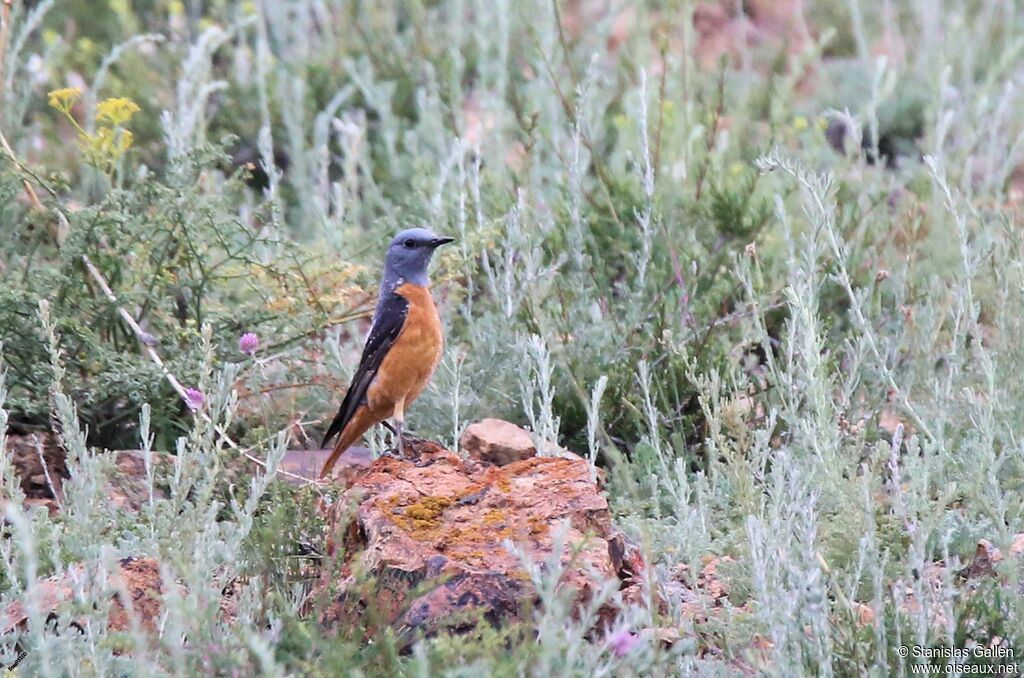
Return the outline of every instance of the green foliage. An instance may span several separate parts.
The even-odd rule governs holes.
[[[1024,123],[1019,91],[1022,18],[1011,3],[966,1],[937,16],[910,2],[725,3],[722,8],[655,2],[609,11],[589,2],[120,2],[13,3],[1,74],[2,130],[12,149],[0,154],[0,332],[5,373],[0,431],[55,430],[70,459],[61,513],[24,511],[4,460],[3,603],[22,598],[31,581],[81,562],[107,563],[126,554],[158,557],[187,590],[168,597],[162,639],[105,633],[108,594],[98,582],[80,594],[87,643],[51,633],[34,617],[24,635],[29,671],[288,673],[390,675],[632,675],[762,671],[776,675],[884,675],[908,668],[899,646],[952,647],[999,642],[1021,650],[1020,565],[1007,555],[994,579],[962,574],[983,537],[1007,553],[1024,527],[1022,440],[1024,297],[1024,241],[1018,232]],[[668,605],[630,604],[599,630],[591,609],[573,611],[557,585],[560,561],[529,570],[539,599],[519,623],[427,638],[399,636],[369,610],[354,628],[324,630],[305,604],[330,535],[316,492],[281,488],[242,464],[227,435],[270,462],[318,437],[353,369],[365,328],[353,324],[373,302],[382,242],[409,225],[427,225],[458,240],[435,264],[435,288],[448,333],[444,363],[408,415],[416,432],[454,446],[466,422],[501,416],[528,427],[545,455],[566,447],[604,468],[616,521],[641,545]],[[108,507],[104,487],[114,465],[98,448],[139,446],[174,458],[174,471],[146,483],[168,491],[129,516]],[[683,634],[671,650],[649,641],[620,658],[608,647],[607,633],[656,628]],[[192,413],[150,350],[184,386],[202,390],[207,402]],[[237,618],[224,622],[213,603],[227,584],[237,585]],[[256,356],[240,354],[237,337],[250,330],[261,337]],[[382,584],[360,574],[368,598]],[[147,333],[136,337],[120,308]],[[618,595],[596,581],[596,597]]]
[[[15,357],[10,368],[11,405],[16,425],[29,428],[47,425],[49,377],[37,367],[46,363],[46,346],[39,338],[34,312],[39,299],[50,299],[68,365],[68,388],[95,443],[104,446],[124,445],[137,436],[131,428],[143,403],[153,403],[155,428],[164,448],[183,430],[188,411],[145,351],[147,341],[139,341],[82,263],[88,257],[116,293],[120,304],[136,310],[134,317],[157,344],[169,368],[186,384],[198,384],[200,327],[210,325],[222,359],[236,361],[244,357],[234,347],[243,331],[257,332],[283,347],[336,317],[303,273],[320,265],[322,260],[296,244],[271,237],[229,213],[227,197],[242,191],[236,179],[227,180],[216,193],[205,190],[199,168],[217,162],[221,156],[211,149],[202,149],[180,164],[166,181],[153,177],[134,183],[130,190],[112,190],[96,203],[68,213],[67,225],[52,241],[41,228],[12,244],[7,255],[32,275],[10,276],[0,292],[2,339]],[[286,315],[273,310],[282,303],[293,312]],[[311,302],[310,306],[296,304],[296,297]]]

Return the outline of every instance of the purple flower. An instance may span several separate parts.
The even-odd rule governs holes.
[[[259,346],[259,339],[258,335],[252,332],[245,332],[240,338],[238,344],[239,351],[245,354],[252,356],[257,350]]]
[[[201,391],[195,388],[188,388],[185,392],[184,400],[189,409],[194,412],[202,408],[205,402],[205,396]]]
[[[622,657],[633,651],[640,642],[639,636],[631,632],[627,629],[623,629],[614,633],[608,637],[608,643],[617,657]]]

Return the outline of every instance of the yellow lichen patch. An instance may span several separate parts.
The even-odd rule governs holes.
[[[426,497],[419,502],[410,506],[405,509],[405,514],[414,520],[432,522],[436,522],[437,518],[442,514],[444,510],[452,504],[452,499],[441,497]]]
[[[483,547],[492,548],[508,538],[515,538],[515,530],[503,524],[507,521],[507,511],[491,509],[482,516],[477,515],[470,524],[460,528],[454,528],[439,537],[445,540],[447,547],[455,554],[463,555],[468,553],[472,553]]]
[[[444,497],[425,497],[419,501],[403,508],[400,513],[391,513],[392,521],[414,536],[419,534],[428,533],[438,527],[439,521],[445,509],[453,504],[452,498]]]
[[[503,476],[497,480],[495,484],[501,491],[506,493],[510,492],[511,488],[511,484],[508,478]]]
[[[507,514],[506,510],[496,509],[491,509],[484,515],[483,522],[486,525],[497,525],[505,522]]]
[[[485,558],[485,554],[479,550],[473,550],[469,551],[466,551],[460,554],[460,558],[464,561],[477,565],[482,564]]]
[[[458,541],[462,536],[463,530],[458,527],[453,527],[437,535],[433,543],[434,548],[442,552],[447,551],[451,544]]]

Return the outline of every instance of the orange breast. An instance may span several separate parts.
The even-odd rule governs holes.
[[[395,291],[409,302],[408,313],[401,331],[381,364],[377,374],[367,391],[368,404],[372,410],[383,416],[390,416],[396,403],[401,402],[406,406],[419,395],[428,383],[441,358],[443,346],[443,336],[438,312],[427,288],[405,282]]]

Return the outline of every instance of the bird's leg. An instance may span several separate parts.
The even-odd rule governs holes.
[[[396,402],[393,418],[395,422],[395,433],[397,440],[397,447],[399,456],[405,458],[404,447],[404,440],[402,431],[404,420],[404,398]]]

